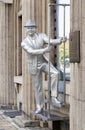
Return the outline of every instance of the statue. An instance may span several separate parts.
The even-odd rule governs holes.
[[[43,109],[44,101],[43,97],[42,84],[42,72],[46,73],[47,75],[48,73],[48,62],[46,58],[45,60],[44,53],[46,53],[50,51],[50,49],[47,45],[47,47],[45,47],[45,44],[48,44],[48,36],[45,34],[41,33],[37,33],[36,31],[36,27],[37,27],[34,21],[33,20],[29,20],[26,25],[25,27],[27,28],[27,32],[28,34],[26,38],[22,41],[21,46],[27,53],[28,57],[29,72],[31,75],[33,80],[32,80],[34,83],[34,87],[36,103],[36,109],[35,113],[40,113]],[[62,102],[58,101],[57,96],[57,89],[59,77],[59,73],[57,69],[51,64],[50,63],[50,68],[51,84],[51,101],[56,104],[62,104],[60,103]],[[57,39],[50,39],[50,45],[60,45],[62,43],[63,39],[61,38]]]

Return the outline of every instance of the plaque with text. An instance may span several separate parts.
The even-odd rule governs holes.
[[[80,31],[74,31],[76,32],[71,32],[70,35],[70,44],[69,48],[70,54],[70,62],[73,63],[79,63],[80,61]]]

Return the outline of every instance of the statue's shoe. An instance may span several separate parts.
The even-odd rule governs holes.
[[[43,109],[44,108],[39,108],[37,109],[36,109],[35,113],[37,114],[42,113]]]
[[[60,101],[55,97],[51,97],[51,101],[53,104],[54,105],[57,107],[61,107],[62,105]]]

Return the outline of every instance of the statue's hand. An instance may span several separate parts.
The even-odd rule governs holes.
[[[63,37],[60,37],[59,40],[60,45],[61,44],[63,39]]]
[[[67,40],[67,38],[65,37],[62,38],[62,43],[65,43]]]
[[[44,53],[49,52],[51,51],[51,47],[49,46],[48,46],[44,49]]]

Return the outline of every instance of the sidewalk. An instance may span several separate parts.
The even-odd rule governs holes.
[[[37,127],[39,128],[36,127],[30,128],[31,127],[27,128],[29,127],[25,128],[21,128],[14,123],[12,118],[8,117],[3,114],[3,110],[0,110],[0,130],[50,130],[47,128],[41,128]]]

